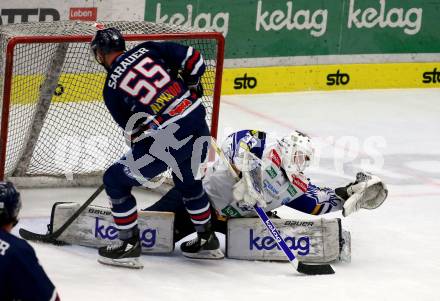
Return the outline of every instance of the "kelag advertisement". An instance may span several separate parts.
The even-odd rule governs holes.
[[[18,0],[0,3],[0,24],[27,22],[44,22],[60,20],[92,21],[101,20],[145,21],[192,27],[196,29],[221,32],[226,38],[225,65],[222,94],[283,92],[311,90],[406,88],[440,87],[440,31],[437,26],[440,19],[440,1],[424,0],[219,0],[127,0],[123,2],[112,0],[55,1],[51,0],[26,1]]]
[[[251,58],[262,57],[349,54],[414,53],[431,53],[440,52],[440,33],[438,29],[438,20],[440,20],[440,2],[423,0],[322,0],[318,1],[302,0],[283,1],[263,0],[207,1],[145,0],[145,20],[180,25],[192,26],[197,28],[222,32],[227,40],[226,58]]]

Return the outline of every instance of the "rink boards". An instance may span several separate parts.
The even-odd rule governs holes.
[[[402,88],[440,88],[440,63],[431,62],[427,63],[390,63],[382,64],[378,63],[313,65],[295,66],[282,66],[226,69],[224,73],[222,90],[223,94],[252,94],[282,92],[311,91],[350,90]]]
[[[230,68],[224,69],[222,83],[222,94],[226,95],[235,94],[255,94],[280,92],[350,90],[402,88],[440,88],[440,63],[429,62],[425,63],[345,64],[290,66],[257,67],[241,68]],[[105,73],[62,73],[52,101],[57,102],[76,102],[95,101],[102,98],[102,90],[105,78]],[[16,75],[13,79],[12,100],[14,104],[22,104],[34,102],[36,97],[36,92],[45,78],[41,75]],[[212,95],[212,90],[205,86],[205,95]],[[29,88],[25,90],[18,88],[24,85]],[[91,87],[91,82],[96,83]]]

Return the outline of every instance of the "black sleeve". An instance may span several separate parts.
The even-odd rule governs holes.
[[[59,300],[55,287],[46,274],[42,267],[39,263],[35,253],[31,246],[27,246],[14,253],[15,268],[12,271],[9,279],[16,299],[21,300]]]

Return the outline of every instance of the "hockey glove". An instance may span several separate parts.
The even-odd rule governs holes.
[[[234,184],[233,188],[232,193],[234,200],[238,202],[239,207],[242,207],[251,208],[256,204],[260,207],[265,208],[267,205],[265,201],[261,198],[255,198],[248,189],[248,185],[245,180],[245,178],[241,178],[240,181],[235,184]]]
[[[185,74],[181,74],[181,77],[182,79],[185,83],[190,91],[195,94],[198,99],[204,95],[204,91],[200,78]]]
[[[196,83],[198,84],[192,85],[188,85],[189,90],[196,95],[197,99],[202,97],[204,94],[204,90],[201,82]]]
[[[335,189],[335,193],[341,198],[345,200],[343,207],[343,216],[347,216],[357,211],[361,208],[368,209],[374,209],[378,207],[386,200],[388,192],[386,186],[379,177],[368,173],[359,172],[356,176],[356,181],[344,187]]]

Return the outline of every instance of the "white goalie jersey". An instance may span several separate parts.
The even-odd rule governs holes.
[[[253,175],[260,177],[262,192],[267,206],[264,210],[269,211],[284,205],[306,213],[316,215],[342,209],[341,199],[335,194],[333,189],[316,187],[303,173],[296,176],[290,182],[281,164],[280,150],[277,143],[266,145],[266,133],[252,130],[243,130],[230,135],[222,145],[222,149],[229,161],[240,170],[243,166],[243,160],[245,152],[250,152],[262,161],[253,171]],[[236,182],[228,169],[218,160],[204,178],[204,187],[212,203],[218,214],[229,217],[236,217],[255,216],[253,208],[244,207],[232,197],[232,187]]]

